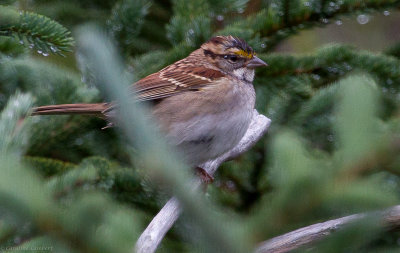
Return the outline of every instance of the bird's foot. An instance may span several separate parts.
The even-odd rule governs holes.
[[[210,184],[214,181],[214,177],[209,174],[208,173],[207,171],[200,167],[196,167],[196,173],[199,177],[201,179],[202,183],[206,185]]]

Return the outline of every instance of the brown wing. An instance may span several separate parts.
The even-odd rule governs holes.
[[[203,67],[187,66],[185,68],[174,65],[172,65],[156,73],[150,75],[140,80],[133,85],[135,89],[136,94],[140,101],[144,101],[158,99],[172,96],[184,91],[193,90],[197,90],[211,83],[215,80],[224,76],[222,72],[212,69]]]

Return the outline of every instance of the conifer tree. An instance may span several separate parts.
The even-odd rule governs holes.
[[[398,118],[400,86],[400,42],[390,48],[375,53],[340,44],[325,45],[307,54],[286,54],[275,52],[276,47],[300,31],[322,27],[338,19],[367,13],[371,15],[384,11],[399,11],[400,0],[156,0],[120,1],[0,0],[0,139],[0,249],[69,252],[132,252],[139,235],[172,193],[180,199],[183,207],[183,216],[163,240],[158,252],[248,252],[263,241],[308,225],[356,213],[369,213],[388,208],[399,202],[400,183],[399,144],[400,122]],[[257,110],[272,120],[268,133],[255,147],[237,159],[223,164],[206,192],[208,199],[187,190],[189,169],[176,162],[150,130],[144,127],[143,109],[127,102],[122,91],[123,87],[184,57],[214,35],[228,34],[244,38],[270,66],[256,72]],[[374,213],[317,242],[296,250],[322,252],[385,252],[398,250],[398,231],[381,225],[379,215]],[[101,130],[106,124],[102,119],[81,116],[29,117],[31,108],[38,105],[99,102],[118,98],[122,107],[133,106],[132,121],[123,122],[125,127]],[[157,150],[162,163],[153,159],[149,150]],[[97,25],[81,27],[88,23]]]

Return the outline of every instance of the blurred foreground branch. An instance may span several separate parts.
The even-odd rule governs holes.
[[[260,243],[255,252],[258,253],[282,253],[291,251],[318,241],[349,224],[357,221],[368,216],[367,212],[348,216],[308,226],[271,239],[264,242]],[[383,226],[388,227],[395,227],[400,225],[400,204],[391,208],[381,212],[376,215],[381,217]]]
[[[134,252],[140,253],[144,252],[148,253],[155,252],[159,244],[165,235],[177,220],[181,212],[181,208],[177,199],[174,197],[168,201],[160,211],[153,219],[137,241]],[[235,148],[221,156],[200,166],[210,175],[213,175],[221,164],[226,161],[234,158],[247,151],[265,134],[269,127],[271,120],[254,110],[254,113],[252,121],[245,135]],[[201,179],[197,179],[193,184],[193,188],[198,188],[201,184]]]

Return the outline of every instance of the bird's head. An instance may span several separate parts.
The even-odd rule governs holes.
[[[204,54],[208,61],[223,71],[245,81],[252,82],[254,78],[254,70],[256,67],[267,66],[267,64],[255,55],[254,50],[242,39],[231,36],[217,36],[212,38],[201,46]]]

